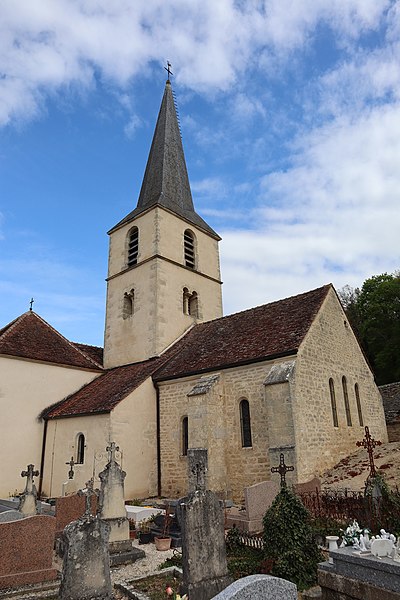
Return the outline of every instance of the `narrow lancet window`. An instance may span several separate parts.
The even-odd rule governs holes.
[[[336,401],[334,385],[333,379],[331,377],[329,380],[330,397],[331,399],[331,404],[333,423],[334,427],[338,427],[338,419]]]
[[[191,295],[188,289],[189,288],[184,287],[183,290],[183,313],[187,315],[189,315],[189,303],[190,295]]]
[[[188,449],[188,418],[186,415],[182,420],[181,444],[182,455],[187,457]]]
[[[125,292],[123,300],[123,319],[126,319],[130,317],[134,314],[134,289],[132,289],[128,292]]]
[[[198,297],[197,292],[194,291],[191,295],[189,299],[188,312],[189,315],[194,317],[197,318],[199,313],[198,308]]]
[[[84,464],[85,450],[85,438],[84,434],[80,433],[77,437],[76,459],[76,464]]]
[[[362,410],[358,383],[355,383],[355,394],[357,407],[358,413],[359,425],[362,426],[364,425],[363,420]]]
[[[345,409],[347,425],[352,427],[352,422],[350,409],[348,393],[347,386],[347,381],[345,376],[343,376],[342,379],[343,396],[344,400]]]
[[[127,262],[129,267],[137,264],[139,244],[139,231],[137,227],[135,227],[129,232],[128,247],[128,258]]]
[[[250,418],[250,411],[249,404],[248,400],[244,399],[240,401],[240,413],[241,435],[242,447],[252,447],[251,423]]]
[[[185,266],[190,267],[188,268],[195,269],[195,243],[194,234],[189,230],[184,231],[184,254]]]

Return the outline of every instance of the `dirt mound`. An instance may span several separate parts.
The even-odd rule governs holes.
[[[322,488],[346,488],[350,490],[360,491],[364,489],[366,479],[369,473],[369,459],[366,449],[360,449],[342,460],[331,469],[325,472],[321,479]],[[385,477],[386,481],[391,488],[400,487],[400,442],[391,442],[382,445],[374,449],[374,461],[376,470]]]

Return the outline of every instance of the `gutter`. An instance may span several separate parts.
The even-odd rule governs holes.
[[[155,381],[154,383],[156,390],[156,437],[157,459],[157,494],[159,498],[161,495],[161,446],[160,441],[161,437],[160,432],[160,392],[158,384]]]
[[[44,425],[42,443],[41,457],[39,475],[38,493],[38,497],[41,498],[42,493],[43,475],[45,458],[45,454],[47,434],[48,421],[46,418],[44,421]]]

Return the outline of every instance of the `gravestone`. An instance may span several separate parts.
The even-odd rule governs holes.
[[[120,449],[113,441],[106,449],[109,456],[109,460],[104,470],[99,473],[101,484],[99,503],[99,517],[110,526],[109,543],[110,559],[112,565],[120,564],[134,561],[145,556],[144,552],[134,547],[130,539],[129,530],[129,523],[125,506],[124,491],[124,481],[126,474],[117,462],[115,455]]]
[[[227,569],[226,550],[224,534],[224,517],[222,504],[215,493],[206,490],[207,457],[207,449],[188,449],[188,468],[189,492],[187,497],[180,500],[178,507],[178,515],[181,527],[182,537],[182,556],[183,576],[182,591],[197,600],[208,600],[227,586],[232,580]]]
[[[39,471],[34,471],[34,464],[29,464],[26,471],[21,471],[21,477],[26,477],[26,483],[24,492],[20,496],[19,501],[19,505],[18,509],[23,515],[27,516],[31,516],[37,514],[37,492],[36,487],[33,480],[34,477],[39,475]]]
[[[0,523],[5,522],[11,522],[26,518],[25,517],[25,515],[24,515],[20,512],[16,510],[11,509],[6,511],[0,512]]]
[[[251,533],[260,532],[263,528],[262,521],[263,517],[275,498],[280,488],[279,484],[275,481],[264,481],[248,487],[244,489],[245,503],[245,510],[239,510],[235,507],[228,510],[226,523],[228,528],[235,526],[241,531]]]
[[[91,498],[97,493],[93,488],[93,479],[86,484],[86,488],[83,493],[85,497],[85,513],[79,520],[67,525],[63,533],[65,551],[63,563],[62,579],[59,594],[61,600],[113,600],[110,572],[110,562],[108,545],[110,529],[110,525],[93,514],[91,508]]]
[[[55,517],[44,515],[36,515],[17,520],[0,523],[0,589],[44,582],[56,579],[58,574],[53,565],[53,552],[55,529]]]
[[[74,494],[73,495],[64,497],[59,497],[55,499],[56,534],[56,535],[60,535],[68,524],[78,519],[85,514],[85,496]],[[94,494],[91,498],[91,510],[92,514],[95,514],[97,510],[97,498]]]
[[[283,579],[267,575],[258,574],[245,577],[234,582],[221,592],[214,597],[213,600],[297,600],[297,588],[295,584]]]

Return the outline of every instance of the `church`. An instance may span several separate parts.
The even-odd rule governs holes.
[[[195,446],[209,449],[208,488],[236,501],[242,499],[244,487],[271,478],[271,467],[279,464],[280,453],[284,453],[286,463],[294,466],[291,482],[306,482],[355,450],[355,442],[363,438],[365,424],[377,440],[388,441],[382,400],[370,368],[331,284],[288,298],[223,317],[218,243],[221,238],[197,213],[193,203],[171,85],[167,80],[136,208],[110,229],[104,349],[69,341],[31,309],[0,329],[1,465],[0,498],[21,490],[20,472],[31,462],[41,472],[36,484],[42,496],[60,496],[73,458],[76,485],[81,487],[103,469],[106,462],[105,447],[113,440],[120,447],[127,499],[157,496],[179,497],[187,492],[187,449]]]

